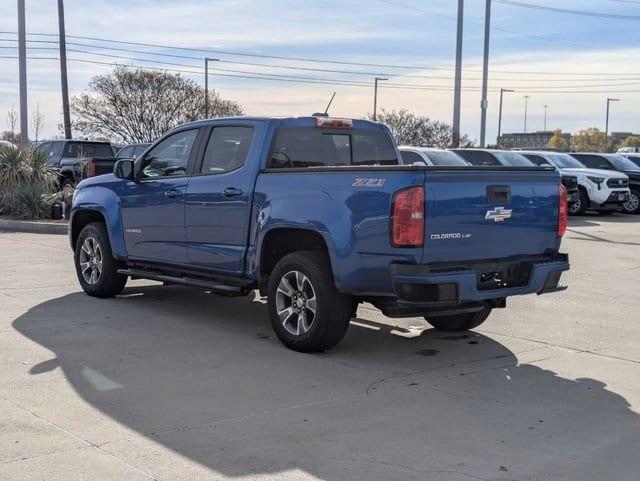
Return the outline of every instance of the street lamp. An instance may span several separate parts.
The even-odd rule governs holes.
[[[524,114],[524,132],[526,135],[527,131],[527,120],[528,102],[529,96],[527,95],[524,96],[525,101]]]
[[[500,91],[499,113],[498,125],[498,129],[496,145],[498,148],[500,144],[501,128],[502,119],[503,101],[503,95],[506,91],[507,93],[511,92],[514,92],[514,90],[501,88]]]
[[[544,115],[544,130],[546,133],[547,129],[547,123],[548,111],[549,105],[544,105],[545,112]]]
[[[377,121],[377,107],[378,87],[378,82],[381,81],[385,81],[390,80],[387,78],[375,77],[374,84],[374,93],[373,114],[373,121]]]
[[[211,62],[215,61],[219,61],[219,59],[215,58],[210,58],[206,57],[204,58],[205,74],[205,118],[209,118],[209,106],[208,83],[208,64],[211,60]]]
[[[621,100],[617,98],[607,98],[606,111],[605,135],[605,143],[604,152],[608,151],[608,137],[609,125],[610,103],[613,102],[617,102]]]

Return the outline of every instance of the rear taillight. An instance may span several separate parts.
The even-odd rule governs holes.
[[[560,184],[559,187],[559,195],[558,216],[558,220],[557,235],[560,237],[565,235],[567,229],[568,217],[568,201],[567,190],[564,185]]]
[[[393,200],[391,224],[391,236],[392,244],[397,247],[415,247],[422,246],[424,242],[425,220],[425,196],[423,187],[412,187],[407,189],[397,192]]]
[[[96,165],[94,160],[88,160],[85,165],[85,169],[86,177],[91,177],[96,176]]]

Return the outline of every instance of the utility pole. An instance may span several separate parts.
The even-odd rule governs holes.
[[[28,112],[27,99],[26,44],[25,5],[25,0],[17,0],[18,22],[18,33],[19,67],[19,90],[20,112],[20,147],[26,147],[28,140]]]
[[[71,125],[69,105],[68,80],[67,75],[66,41],[64,10],[63,0],[58,0],[58,13],[59,35],[59,49],[60,61],[61,87],[63,110],[63,117],[64,133],[65,139],[72,139],[71,129]]]
[[[496,142],[496,146],[499,148],[500,143],[501,129],[502,120],[503,100],[503,94],[506,92],[514,92],[514,90],[501,88],[500,91],[499,111],[498,128],[497,138]]]
[[[543,129],[546,133],[547,129],[547,124],[548,110],[549,106],[548,105],[544,105],[545,112],[544,115],[544,129]]]
[[[377,121],[377,108],[378,88],[378,82],[381,81],[385,81],[390,80],[387,78],[375,77],[374,84],[374,93],[373,114],[373,121]]]
[[[604,150],[606,153],[609,149],[608,148],[608,139],[609,125],[610,103],[620,101],[620,99],[616,98],[607,98],[606,109],[605,135],[605,143]]]
[[[491,0],[486,0],[485,15],[484,46],[483,71],[482,89],[481,112],[480,147],[485,148],[486,130],[486,121],[488,102],[487,96],[488,82],[488,72],[490,37]]]
[[[458,0],[457,28],[456,45],[455,73],[454,82],[454,109],[452,133],[452,146],[455,148],[459,147],[460,139],[460,127],[461,105],[461,87],[462,65],[463,24],[464,0]]]
[[[525,101],[524,114],[524,132],[526,135],[527,131],[527,119],[528,107],[528,103],[529,95],[525,95],[524,97]]]
[[[219,59],[215,58],[211,58],[205,57],[204,62],[205,60],[205,118],[209,118],[209,106],[208,83],[208,76],[209,78],[208,69],[208,62],[213,61],[219,61]]]

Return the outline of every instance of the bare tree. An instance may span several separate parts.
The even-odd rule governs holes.
[[[7,124],[11,133],[14,134],[17,126],[18,120],[18,114],[15,108],[16,107],[13,103],[7,114]]]
[[[44,115],[39,109],[39,102],[36,105],[36,110],[33,112],[31,117],[33,134],[36,142],[39,140],[39,135],[41,131],[44,126]]]
[[[111,74],[94,76],[89,85],[89,91],[75,96],[72,102],[72,109],[76,119],[74,128],[85,135],[93,137],[102,136],[125,142],[149,142],[153,141],[170,129],[185,122],[204,118],[204,89],[193,81],[176,74],[160,71],[153,71],[123,67],[117,67]],[[242,115],[242,107],[234,101],[222,99],[216,91],[209,91],[209,114],[213,117]]]
[[[381,114],[377,116],[378,121],[387,125],[392,131],[400,145],[447,148],[451,144],[452,134],[452,127],[443,122],[416,115],[406,110],[394,111],[386,111],[383,109]],[[466,147],[475,145],[475,141],[465,135],[460,138],[460,145]]]

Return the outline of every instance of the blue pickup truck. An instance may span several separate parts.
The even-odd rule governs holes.
[[[555,169],[548,167],[475,167],[404,165],[388,127],[369,121],[318,117],[297,118],[233,118],[198,121],[171,130],[135,160],[119,160],[112,173],[82,181],[75,192],[70,220],[70,235],[79,282],[88,295],[111,298],[122,291],[129,277],[195,286],[229,295],[245,295],[256,289],[268,297],[269,316],[277,336],[288,347],[302,352],[323,351],[336,345],[344,335],[359,303],[370,302],[391,318],[422,316],[435,328],[447,331],[469,330],[481,324],[494,308],[505,308],[507,296],[561,291],[560,274],[569,269],[568,256],[558,252],[567,222],[566,192]]]

